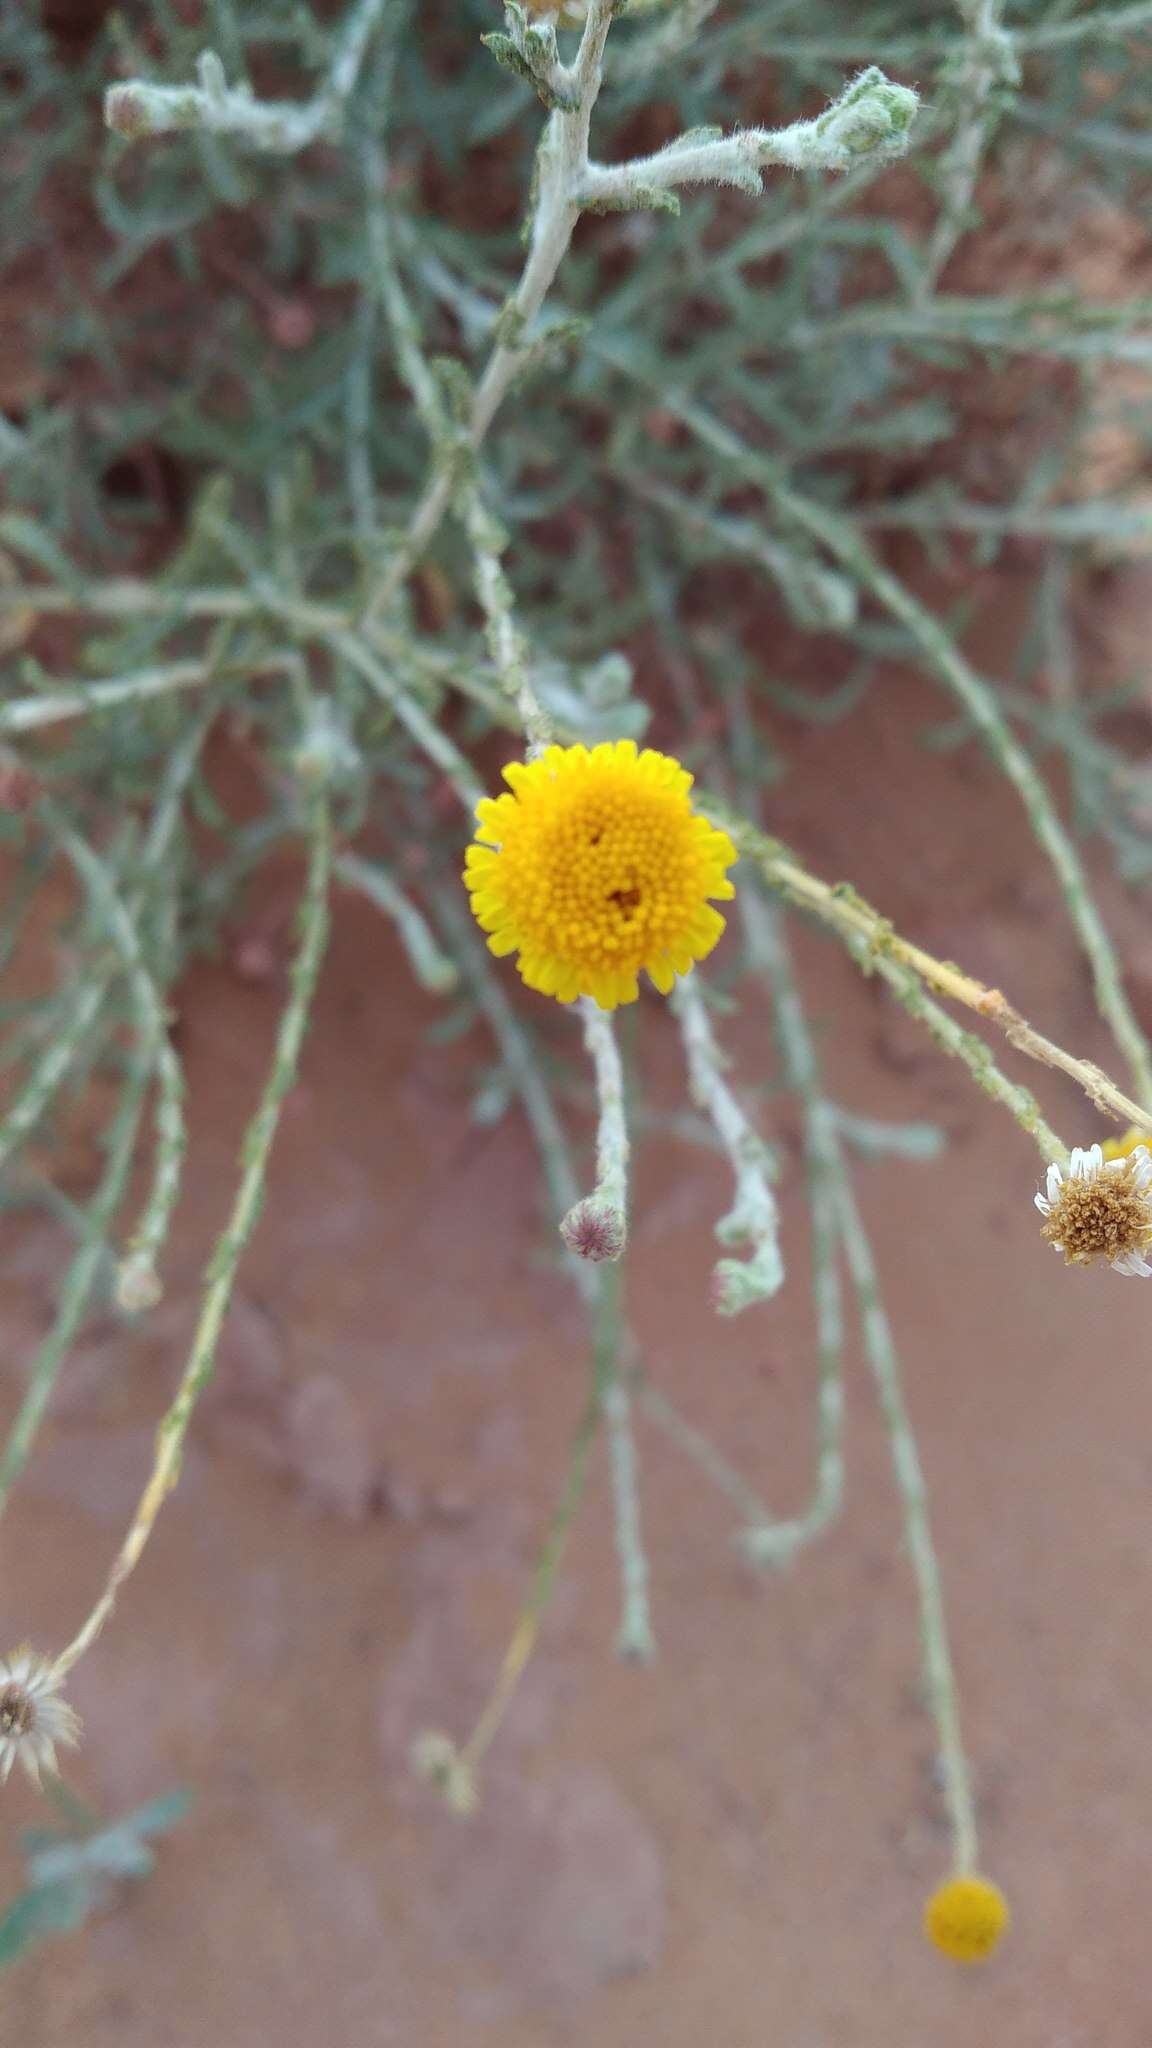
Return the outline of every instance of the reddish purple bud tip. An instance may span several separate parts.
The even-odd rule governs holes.
[[[623,1211],[615,1205],[607,1203],[593,1195],[580,1201],[569,1210],[560,1226],[560,1235],[567,1248],[579,1257],[595,1262],[618,1260],[624,1251],[626,1242],[626,1221]]]

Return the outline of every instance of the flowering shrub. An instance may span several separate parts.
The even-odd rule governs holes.
[[[843,1493],[842,1278],[852,1288],[891,1449],[913,1573],[955,1870],[926,1909],[931,1940],[961,1961],[990,1954],[1007,1922],[1003,1899],[977,1872],[976,1820],[922,1473],[844,1133],[829,1096],[788,944],[791,911],[816,920],[1030,1136],[1046,1173],[1043,1234],[1076,1266],[1102,1253],[1122,1272],[1148,1274],[1152,1061],[1070,831],[1036,762],[1028,723],[882,556],[874,534],[892,528],[993,550],[1014,535],[1107,553],[1147,540],[1149,512],[1129,495],[1076,497],[1050,463],[1067,361],[1096,367],[1075,431],[1092,435],[1137,315],[1122,307],[940,289],[975,211],[984,164],[1036,132],[1075,135],[1108,181],[1145,119],[1131,41],[1147,38],[1152,8],[1021,7],[1014,27],[997,0],[806,8],[693,0],[533,11],[508,0],[502,28],[478,0],[449,25],[387,0],[357,0],[336,24],[223,5],[224,57],[168,12],[139,49],[115,22],[69,65],[20,7],[0,27],[11,120],[24,134],[0,236],[11,260],[53,232],[55,197],[78,162],[93,168],[103,254],[84,285],[69,277],[46,359],[89,366],[76,404],[45,397],[0,431],[8,494],[0,525],[0,823],[30,878],[12,886],[0,946],[17,946],[28,900],[53,864],[69,869],[84,912],[67,965],[31,1027],[9,1024],[2,1169],[98,1069],[117,1077],[103,1175],[0,1457],[0,1501],[20,1476],[112,1247],[118,1311],[143,1317],[159,1302],[186,1141],[183,1073],[166,1002],[191,953],[210,944],[271,847],[298,842],[307,857],[291,986],[187,1358],[129,1529],[73,1641],[50,1658],[19,1650],[0,1669],[0,1768],[50,1769],[78,1732],[60,1687],[98,1641],[172,1486],[257,1214],[318,983],[335,886],[363,893],[392,924],[418,982],[488,1026],[537,1139],[562,1241],[597,1331],[587,1405],[535,1577],[484,1714],[461,1740],[429,1730],[416,1760],[462,1811],[480,1797],[480,1766],[534,1645],[596,1437],[609,1433],[622,1577],[621,1652],[653,1653],[629,1406],[636,1394],[623,1305],[631,1139],[614,1009],[638,1002],[641,972],[671,1001],[691,1095],[732,1170],[712,1297],[722,1316],[766,1303],[784,1283],[778,1202],[810,1204],[820,1363],[818,1463],[808,1506],[788,1522],[749,1509],[741,1541],[758,1563],[783,1565],[833,1522]],[[764,829],[756,693],[769,689],[744,631],[764,578],[794,626],[839,640],[863,683],[893,638],[977,730],[1020,800],[1061,892],[1129,1082],[1123,1085],[1042,1035],[1003,994],[919,947],[847,884],[830,885]],[[774,1157],[729,1077],[704,963],[725,925],[776,1021],[782,1081],[801,1104],[807,1191],[774,1189]],[[1080,704],[1052,726],[1084,820],[1103,831],[1130,880],[1150,870],[1125,763]],[[1014,454],[992,499],[975,488],[960,383],[973,355],[1035,365]],[[577,1003],[599,1107],[592,1189],[576,1171],[539,1051],[541,996]],[[1091,1132],[1112,1118],[1129,1136],[1070,1151],[996,1051],[1000,1039],[1083,1086]],[[207,744],[225,731],[259,764],[260,813],[237,823],[216,800]],[[635,683],[643,649],[669,673],[678,758],[640,745],[652,710]],[[492,733],[512,752],[505,795],[487,797],[476,748]],[[719,561],[735,572],[730,604],[694,608],[689,583]],[[937,464],[931,489],[900,489],[894,477],[909,452]],[[515,954],[530,997],[513,1009],[491,955]],[[243,212],[260,258],[237,259],[219,219]],[[181,273],[202,315],[190,336],[168,312]],[[141,1207],[127,1209],[132,1163],[150,1160]],[[773,60],[769,94],[748,85],[752,58]],[[509,189],[523,195],[523,251],[511,236]],[[95,165],[91,126],[101,86],[107,130]],[[467,172],[469,158],[496,164],[487,192]],[[325,330],[316,294],[340,308]]]

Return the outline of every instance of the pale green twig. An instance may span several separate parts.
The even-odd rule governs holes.
[[[614,1526],[622,1595],[622,1612],[616,1643],[620,1657],[650,1662],[656,1654],[649,1604],[649,1568],[640,1525],[637,1459],[631,1421],[631,1391],[619,1357],[615,1368],[604,1389],[603,1402],[607,1425],[614,1508]]]
[[[567,1207],[559,1231],[568,1249],[593,1262],[618,1259],[626,1248],[627,1224],[629,1142],[625,1109],[623,1072],[611,1018],[590,998],[580,999],[586,1046],[593,1062],[599,1110],[597,1141],[596,1183],[592,1193]]]
[[[334,59],[323,85],[309,102],[265,102],[257,99],[246,84],[229,88],[220,58],[208,51],[199,59],[197,86],[169,87],[136,79],[112,86],[105,95],[105,121],[112,130],[129,142],[185,130],[231,137],[255,149],[282,154],[296,154],[322,137],[337,135],[346,103],[354,88],[372,35],[389,0],[361,0],[349,12],[338,39]]]
[[[508,539],[485,505],[476,484],[471,484],[462,491],[463,516],[472,552],[476,591],[485,616],[488,646],[493,666],[529,744],[529,752],[538,752],[556,737],[554,723],[543,708],[529,675],[528,650],[515,618],[512,594],[500,560]]]
[[[75,716],[207,684],[223,672],[205,660],[188,660],[137,672],[128,676],[54,688],[53,693],[0,706],[0,734],[11,736]],[[85,610],[85,605],[74,599],[69,609]]]
[[[1129,1064],[1139,1096],[1152,1105],[1152,1051],[1124,990],[1114,949],[1096,907],[1081,860],[1057,813],[1048,789],[999,708],[994,690],[980,677],[956,645],[945,626],[880,564],[847,519],[779,484],[773,491],[781,511],[812,535],[905,626],[942,681],[962,703],[993,756],[1021,798],[1033,830],[1055,874],[1092,973],[1097,1002]]]
[[[741,893],[740,904],[750,963],[767,981],[785,1079],[802,1104],[811,1224],[811,1280],[817,1342],[818,1368],[816,1475],[809,1504],[793,1521],[752,1523],[742,1534],[746,1550],[758,1563],[788,1563],[802,1546],[824,1533],[840,1511],[844,1489],[843,1311],[838,1258],[837,1187],[845,1172],[835,1109],[823,1093],[811,1036],[779,917],[749,884]]]
[[[615,1275],[610,1269],[601,1276],[591,1387],[573,1438],[560,1496],[536,1561],[529,1593],[521,1610],[491,1692],[467,1740],[459,1747],[444,1735],[426,1733],[416,1744],[416,1762],[443,1788],[451,1804],[464,1813],[472,1810],[478,1801],[478,1769],[500,1727],[517,1686],[530,1659],[583,1493],[589,1459],[604,1411],[604,1397],[618,1368],[620,1327],[615,1300]]]
[[[441,994],[451,991],[459,984],[459,973],[455,964],[439,945],[423,913],[401,887],[389,869],[376,860],[371,862],[352,854],[341,854],[334,863],[334,874],[377,906],[393,922],[417,981],[430,992]]]
[[[107,994],[113,970],[112,962],[99,970],[91,968],[77,990],[69,1015],[56,1027],[53,1036],[6,1109],[0,1128],[0,1165],[1,1169],[39,1124],[89,1038],[89,1034]]]
[[[131,1248],[136,1264],[133,1287],[125,1306],[150,1306],[159,1292],[153,1270],[156,1253],[165,1238],[178,1193],[186,1145],[183,1072],[169,1035],[169,1017],[144,955],[134,917],[120,893],[106,863],[48,799],[41,800],[42,816],[86,887],[121,958],[138,1015],[143,1053],[156,1078],[156,1148],[153,1187]]]
[[[759,191],[759,168],[770,162],[810,168],[844,169],[861,160],[896,154],[905,146],[918,96],[870,66],[822,115],[774,135],[758,130],[726,138],[688,133],[654,157],[623,165],[592,165],[587,154],[590,122],[601,84],[604,50],[614,10],[613,0],[591,0],[576,60],[569,68],[555,65],[549,52],[539,54],[538,79],[552,108],[537,155],[537,182],[528,255],[519,283],[498,319],[496,343],[475,391],[464,436],[466,447],[477,451],[523,363],[532,328],[568,248],[582,208],[677,207],[673,185],[717,180]],[[406,533],[367,607],[369,620],[377,620],[388,610],[407,575],[435,534],[459,484],[459,462],[440,457]],[[533,68],[520,25],[516,69]]]
[[[939,1568],[931,1532],[922,1467],[901,1384],[900,1366],[889,1321],[880,1295],[871,1248],[848,1177],[842,1178],[837,1195],[840,1225],[847,1260],[859,1299],[865,1348],[885,1420],[908,1548],[917,1587],[925,1680],[938,1739],[943,1788],[957,1871],[971,1871],[977,1867],[977,1830],[969,1767],[963,1744]]]
[[[908,631],[932,669],[964,706],[984,742],[1022,800],[1032,829],[1059,882],[1073,925],[1091,969],[1098,1006],[1127,1060],[1139,1095],[1152,1105],[1152,1051],[1124,990],[1115,953],[1092,896],[1080,858],[1057,813],[1051,794],[999,707],[994,690],[975,671],[944,626],[874,555],[850,519],[794,490],[777,463],[762,456],[706,409],[665,393],[661,403],[706,444],[763,487],[787,522],[821,546]],[[1085,1062],[1051,1061],[1084,1072]]]
[[[799,170],[846,170],[866,159],[874,162],[903,153],[918,103],[916,91],[891,81],[873,65],[845,88],[835,103],[815,119],[799,121],[782,130],[742,129],[727,137],[714,128],[688,132],[655,154],[620,165],[586,164],[579,185],[579,203],[586,208],[615,210],[666,205],[675,187],[707,183],[730,186],[758,195],[762,189],[762,171],[772,165]]]
[[[152,1470],[103,1592],[78,1632],[56,1661],[55,1671],[63,1676],[92,1645],[113,1610],[118,1592],[143,1552],[161,1506],[178,1477],[182,1451],[196,1403],[213,1372],[218,1344],[242,1255],[260,1213],[270,1156],[285,1098],[294,1082],[328,932],[332,851],[331,828],[325,799],[319,794],[312,799],[310,864],[301,903],[299,948],[292,969],[290,994],[279,1023],[273,1058],[261,1099],[244,1139],[241,1176],[227,1224],[213,1252],[193,1340],[177,1393],[159,1427]]]
[[[60,1294],[52,1326],[35,1354],[24,1391],[0,1458],[0,1513],[5,1506],[12,1486],[24,1467],[51,1398],[57,1375],[80,1327],[98,1277],[108,1255],[107,1237],[126,1187],[149,1078],[148,1063],[140,1060],[126,1085],[120,1107],[107,1134],[107,1159],[102,1179],[84,1217],[85,1239],[71,1261]]]
[[[982,1088],[1010,1109],[1023,1128],[1036,1139],[1046,1158],[1062,1159],[1066,1148],[1042,1117],[1032,1093],[1001,1074],[984,1042],[954,1025],[926,991],[957,1001],[1002,1030],[1012,1045],[1030,1057],[1075,1079],[1096,1108],[1122,1121],[1152,1127],[1152,1116],[1122,1092],[1096,1064],[1078,1058],[1039,1034],[1003,996],[949,962],[940,960],[905,939],[848,884],[829,884],[811,874],[781,843],[762,833],[717,800],[702,797],[703,807],[729,830],[740,850],[755,862],[768,885],[785,900],[808,911],[836,933],[865,971],[880,973],[907,1008],[922,1021],[945,1050],[963,1059]]]
[[[578,214],[574,193],[586,165],[589,124],[600,89],[604,48],[614,11],[614,0],[591,0],[575,63],[566,69],[559,97],[575,102],[550,114],[538,155],[538,183],[527,258],[519,282],[507,306],[495,344],[473,398],[466,433],[467,445],[478,450],[521,365],[524,337],[537,316],[568,247]],[[433,471],[401,545],[380,580],[367,609],[370,621],[385,615],[407,575],[433,537],[450,504],[458,482],[457,464],[441,460]]]
[[[714,1304],[721,1313],[733,1314],[776,1293],[784,1280],[777,1205],[769,1181],[770,1155],[724,1077],[724,1058],[714,1033],[696,972],[679,980],[670,1000],[683,1037],[692,1094],[697,1106],[710,1118],[729,1161],[735,1181],[734,1205],[716,1226],[716,1237],[726,1245],[747,1244],[750,1248],[746,1259],[723,1258],[714,1269]]]
[[[776,1526],[765,1502],[708,1438],[682,1415],[658,1386],[644,1375],[637,1380],[637,1397],[668,1436],[708,1477],[719,1490],[739,1508],[747,1523],[747,1536]]]
[[[568,1218],[580,1208],[579,1187],[567,1140],[533,1046],[473,932],[457,892],[442,890],[435,896],[439,914],[499,1048],[529,1122],[556,1215]],[[640,1519],[636,1459],[631,1432],[631,1404],[626,1390],[623,1402],[596,1397],[609,1422],[616,1542],[621,1574],[622,1616],[617,1642],[622,1654],[645,1657],[655,1652],[647,1601],[648,1571]],[[608,1101],[598,1132],[598,1174],[605,1169],[622,1212],[626,1210],[627,1134],[623,1108],[623,1081],[608,1018],[608,1038],[596,1037],[592,1050],[600,1055]],[[576,1255],[569,1265],[591,1317],[598,1320],[607,1288],[618,1319],[621,1307],[607,1266]],[[630,1340],[622,1324],[603,1394],[620,1383],[623,1354],[632,1350]]]
[[[935,286],[968,223],[980,168],[1008,91],[1019,82],[1020,72],[1012,35],[1004,28],[1002,0],[957,0],[970,30],[961,52],[950,60],[946,75],[958,112],[954,131],[939,160],[937,173],[942,207],[926,244],[918,286],[919,298],[930,301]]]
[[[380,698],[393,709],[397,718],[420,748],[441,770],[467,809],[471,812],[483,794],[483,787],[468,760],[423,708],[397,681],[386,664],[353,632],[332,635],[330,644],[362,677]]]

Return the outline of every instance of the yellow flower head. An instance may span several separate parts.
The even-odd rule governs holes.
[[[1128,1157],[1141,1145],[1147,1145],[1152,1152],[1152,1135],[1138,1126],[1130,1126],[1121,1137],[1111,1136],[1101,1141],[1101,1149],[1104,1161],[1109,1162]]]
[[[947,1956],[961,1962],[980,1962],[990,1956],[1008,1927],[1010,1917],[1007,1902],[1000,1890],[988,1880],[971,1873],[952,1878],[941,1885],[927,1901],[924,1917],[925,1930],[930,1940]]]
[[[592,748],[548,746],[539,758],[503,769],[511,792],[478,803],[476,842],[468,848],[465,878],[475,915],[497,956],[519,952],[519,971],[527,986],[564,1002],[588,994],[605,1010],[638,999],[638,972],[644,968],[662,994],[712,950],[726,923],[708,899],[728,899],[735,893],[725,871],[738,858],[729,837],[693,810],[689,796],[693,778],[675,759],[623,739]]]

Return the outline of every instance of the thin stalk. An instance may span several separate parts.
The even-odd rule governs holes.
[[[5,1509],[11,1488],[23,1470],[48,1407],[59,1371],[79,1331],[96,1283],[108,1255],[108,1235],[125,1192],[150,1075],[149,1065],[141,1060],[125,1087],[120,1107],[107,1136],[107,1161],[99,1187],[83,1218],[84,1241],[72,1259],[61,1290],[53,1323],[32,1362],[26,1386],[0,1458],[0,1514]]]
[[[183,1448],[199,1396],[212,1376],[219,1340],[242,1254],[255,1226],[263,1198],[269,1160],[285,1099],[294,1082],[328,933],[332,848],[331,826],[326,803],[319,794],[313,799],[309,867],[300,909],[298,951],[292,968],[290,993],[279,1023],[273,1059],[259,1104],[245,1137],[242,1150],[243,1169],[227,1224],[213,1251],[196,1329],[177,1393],[159,1426],[154,1463],[127,1534],[111,1568],[104,1590],[78,1632],[56,1661],[54,1671],[62,1677],[92,1646],[114,1609],[117,1596],[145,1548],[163,1502],[177,1481]]]
[[[558,109],[548,117],[538,156],[539,182],[527,259],[505,313],[505,330],[514,340],[497,339],[475,392],[466,429],[467,445],[478,451],[520,367],[523,356],[523,336],[535,321],[567,250],[580,211],[575,198],[586,166],[590,119],[601,86],[603,54],[614,10],[614,0],[590,0],[579,49],[569,77],[577,102],[574,110]],[[451,503],[459,479],[455,463],[441,458],[431,475],[402,542],[380,579],[368,607],[368,621],[378,621],[388,610],[408,574],[431,541]]]
[[[962,1739],[957,1691],[948,1634],[940,1573],[929,1520],[923,1471],[902,1387],[900,1366],[888,1318],[881,1298],[870,1244],[849,1180],[841,1182],[838,1199],[842,1239],[860,1307],[864,1345],[887,1429],[894,1474],[900,1499],[906,1541],[916,1583],[925,1681],[937,1735],[944,1798],[952,1837],[954,1861],[958,1874],[975,1870],[978,1859],[977,1824],[968,1762]]]

